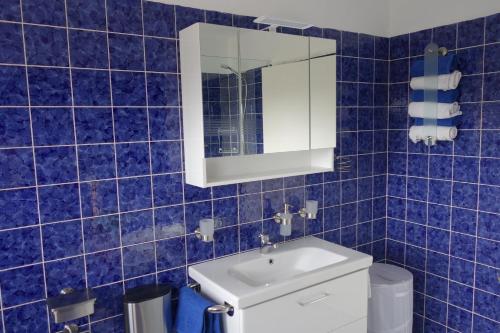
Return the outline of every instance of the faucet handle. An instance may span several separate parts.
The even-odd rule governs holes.
[[[268,234],[260,234],[259,236],[261,243],[261,245],[265,245],[270,243],[270,238]]]
[[[286,214],[290,213],[290,209],[294,207],[293,205],[286,203],[284,205],[284,213]]]

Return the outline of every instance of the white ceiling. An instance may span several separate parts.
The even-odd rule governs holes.
[[[250,16],[268,16],[311,24],[318,26],[388,37],[488,15],[500,12],[500,0],[150,0],[154,1]]]

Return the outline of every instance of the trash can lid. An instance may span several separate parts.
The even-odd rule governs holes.
[[[171,292],[171,287],[166,284],[151,284],[149,285],[145,285],[137,287],[127,290],[124,296],[124,303],[138,303],[150,300],[156,298],[165,296]]]
[[[388,264],[375,263],[369,268],[370,279],[371,285],[395,285],[413,280],[412,274],[407,270],[397,266]]]

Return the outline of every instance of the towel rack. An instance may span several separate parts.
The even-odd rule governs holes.
[[[233,316],[234,314],[234,307],[228,303],[226,301],[224,304],[214,305],[207,308],[207,312],[213,314],[226,314],[229,316]],[[192,283],[188,284],[188,287],[199,293],[201,292],[201,287],[199,283],[195,282],[196,283]]]

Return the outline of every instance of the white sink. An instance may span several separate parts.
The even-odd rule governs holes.
[[[269,286],[270,284],[293,278],[312,271],[341,262],[347,259],[345,256],[317,247],[303,247],[305,248],[294,249],[278,252],[273,255],[268,255],[253,259],[240,263],[229,269],[229,274],[249,285],[255,287],[264,285]]]
[[[238,308],[244,308],[306,288],[351,273],[368,268],[372,262],[371,256],[331,243],[315,237],[309,237],[281,244],[278,248],[267,254],[261,254],[259,249],[195,265],[189,267],[189,276],[200,284],[204,293],[225,301]]]

